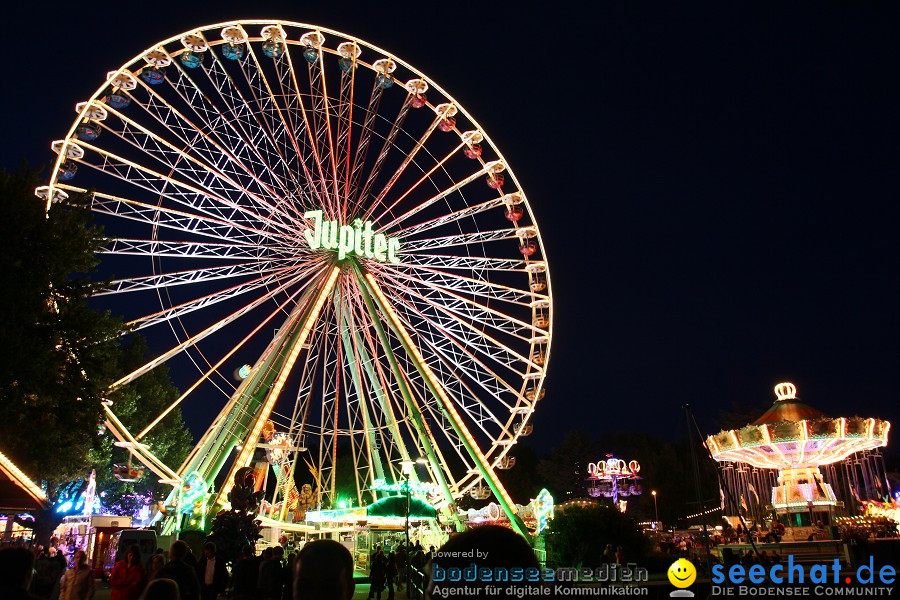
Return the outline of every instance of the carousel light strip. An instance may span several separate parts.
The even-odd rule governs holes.
[[[47,503],[48,499],[42,489],[39,487],[25,474],[7,457],[2,453],[0,453],[0,468],[6,476],[21,487],[36,501],[40,503]]]
[[[836,505],[837,501],[818,500],[816,501],[804,501],[800,502],[778,503],[773,503],[773,508],[805,507],[812,505],[813,506],[832,506]]]
[[[708,515],[723,509],[720,507],[715,507],[702,512],[697,513],[683,517],[686,519],[690,519],[705,515]]]
[[[327,298],[330,294],[341,270],[339,266],[334,266],[330,275],[311,310],[298,337],[293,346],[290,353],[270,391],[266,401],[249,436],[234,464],[233,470],[248,464],[256,447],[256,442],[260,436],[264,425],[275,405],[282,389],[300,353],[313,326],[317,320],[320,312]],[[218,501],[222,504],[233,486],[233,479],[230,475],[226,479],[218,495]]]

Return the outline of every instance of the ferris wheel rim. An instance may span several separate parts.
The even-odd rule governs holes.
[[[80,104],[81,109],[63,142],[63,149],[70,145],[80,145],[75,140],[75,131],[79,122],[87,116],[109,85],[109,80],[130,71],[126,69],[143,60],[148,53],[179,40],[190,33],[201,32],[233,26],[252,25],[273,25],[316,31],[352,41],[396,62],[425,81],[442,96],[450,101],[477,129],[498,156],[498,160],[506,163],[506,171],[518,192],[530,217],[530,227],[533,231],[531,238],[539,245],[541,257],[545,257],[543,239],[529,202],[513,171],[506,162],[499,148],[462,104],[422,72],[393,54],[356,37],[334,30],[300,22],[277,20],[253,20],[226,21],[189,30],[152,45],[112,73],[87,102]],[[512,431],[509,438],[511,442],[502,444],[494,442],[485,453],[494,467],[506,456],[519,436],[519,431]],[[549,361],[552,344],[552,317],[546,328],[545,351],[545,361],[535,385],[536,390],[541,390],[546,376],[546,365]],[[48,191],[48,202],[52,200],[55,188],[61,190],[72,189],[72,186],[60,185],[58,181],[58,173],[67,153],[59,151]],[[552,285],[548,262],[543,258],[541,262],[546,282],[546,291],[543,295],[547,300],[548,310],[552,310]],[[462,494],[481,482],[480,477],[467,477],[460,478],[457,492]],[[513,412],[507,421],[507,430],[517,416]],[[246,39],[248,43],[257,39],[253,37]],[[534,406],[526,415],[530,417]],[[534,343],[529,347],[534,348]]]

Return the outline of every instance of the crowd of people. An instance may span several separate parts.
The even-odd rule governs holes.
[[[408,575],[417,574],[414,578],[418,583],[424,565],[428,563],[434,555],[435,551],[434,546],[430,546],[427,552],[418,541],[410,545],[409,550],[402,542],[393,546],[386,554],[381,545],[376,545],[368,559],[370,590],[368,598],[378,600],[382,600],[381,595],[387,590],[387,600],[394,600],[396,591],[402,591],[407,583]],[[412,570],[408,572],[411,566]]]
[[[307,548],[315,549],[314,543],[307,544],[301,552],[292,552],[286,556],[282,546],[268,547],[258,556],[248,544],[229,570],[225,561],[217,556],[215,543],[206,543],[201,557],[197,559],[184,541],[176,541],[170,546],[167,557],[161,548],[147,560],[143,560],[138,545],[129,546],[109,574],[110,600],[215,600],[230,587],[233,600],[294,600],[293,583],[294,565]],[[10,546],[0,550],[0,599],[91,600],[95,594],[94,574],[83,551],[75,551],[70,568],[63,553],[43,550],[36,553],[27,547]],[[349,569],[351,578],[353,569],[351,560]]]
[[[160,550],[144,562],[137,546],[130,546],[114,567],[109,578],[110,600],[217,600],[227,589],[232,600],[351,600],[355,588],[353,557],[345,546],[334,540],[319,540],[306,543],[299,551],[286,554],[282,545],[266,548],[258,557],[249,545],[244,548],[229,570],[224,560],[218,557],[214,543],[205,544],[202,558],[197,559],[183,541],[173,542],[168,552],[168,561]],[[95,581],[84,552],[75,552],[70,569],[56,556],[51,557],[62,570],[50,574],[56,581],[38,575],[37,563],[44,558],[42,552],[37,557],[29,548],[9,546],[0,550],[0,600],[92,600],[95,594]],[[472,556],[471,548],[484,549],[484,566],[530,567],[538,564],[528,542],[505,527],[486,526],[455,536],[442,547],[446,556]],[[370,598],[380,600],[386,589],[388,600],[404,588],[408,567],[422,573],[422,567],[436,555],[433,545],[427,552],[418,544],[407,549],[400,543],[385,554],[381,547],[376,547],[369,558]],[[448,559],[447,566],[454,566],[460,559]]]

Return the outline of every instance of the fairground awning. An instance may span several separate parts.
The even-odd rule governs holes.
[[[4,454],[0,453],[0,513],[29,512],[47,507],[48,501],[42,490],[32,481]]]

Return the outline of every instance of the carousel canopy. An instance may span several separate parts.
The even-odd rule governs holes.
[[[753,423],[742,428],[721,432],[708,438],[707,445],[715,460],[746,463],[759,468],[786,469],[821,466],[840,461],[855,453],[880,447],[886,445],[890,423],[876,418],[832,418],[796,399],[796,387],[789,383],[782,383],[775,387],[777,399],[774,405]]]
[[[760,425],[772,423],[789,422],[797,422],[805,420],[810,420],[822,418],[827,418],[826,414],[795,398],[791,399],[779,399],[760,417],[751,424],[754,425]]]
[[[403,496],[392,496],[381,499],[367,507],[367,515],[372,517],[376,516],[383,517],[404,517],[406,514],[407,499],[404,494]],[[415,497],[411,497],[409,507],[409,516],[412,518],[435,518],[437,513],[436,509],[424,501]]]

